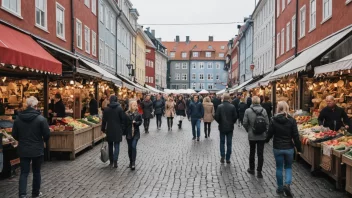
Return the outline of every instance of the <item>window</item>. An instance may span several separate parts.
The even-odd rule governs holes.
[[[47,16],[47,4],[46,0],[36,0],[35,3],[36,10],[35,15],[36,21],[36,25],[40,27],[45,29],[46,31],[47,27],[46,24],[47,24],[46,20]]]
[[[224,50],[225,48],[225,46],[221,46],[221,50]]]
[[[105,43],[105,52],[104,50],[105,54],[105,64],[108,65],[109,63],[109,47],[107,43]]]
[[[213,88],[213,84],[208,84],[208,90],[212,90]]]
[[[216,69],[220,69],[220,63],[216,63]]]
[[[199,74],[199,80],[204,80],[204,74]]]
[[[284,46],[285,42],[285,29],[282,29],[281,34],[281,55],[284,54],[285,50]]]
[[[194,73],[192,73],[192,80],[196,80],[196,74]]]
[[[280,0],[276,0],[277,2],[277,17],[279,17],[280,13]]]
[[[204,83],[200,83],[199,86],[200,89],[204,89]]]
[[[286,0],[282,0],[282,11],[284,11],[286,2]]]
[[[310,30],[308,31],[311,31],[316,28],[316,0],[310,0]]]
[[[292,19],[292,48],[294,48],[296,43],[295,44],[296,40],[296,15],[294,15]]]
[[[175,57],[175,52],[170,52],[170,57],[173,58]]]
[[[323,22],[324,22],[329,19],[332,15],[332,0],[323,0]]]
[[[209,58],[211,57],[211,52],[206,52],[206,57]]]
[[[219,76],[220,77],[218,73],[216,76],[216,80],[219,80]]]
[[[64,12],[65,10],[60,4],[56,3],[56,35],[60,38],[65,39],[65,27],[64,23],[65,21],[65,17]]]
[[[104,5],[102,1],[100,1],[99,6],[99,18],[102,23],[104,23]]]
[[[106,5],[105,10],[105,25],[108,30],[110,25],[109,20],[110,16],[110,12],[107,7]]]
[[[180,74],[178,73],[176,73],[175,78],[175,80],[180,80]]]
[[[80,49],[82,49],[82,24],[80,20],[76,19],[76,37],[77,47]]]
[[[96,0],[92,0],[92,6],[91,4],[92,10],[92,12],[95,16],[96,14]]]
[[[6,11],[10,11],[9,12],[18,16],[21,16],[21,0],[2,0],[2,6]]]
[[[187,69],[187,63],[182,63],[182,69]]]
[[[213,80],[213,74],[208,74],[207,77],[208,80]]]
[[[187,89],[187,85],[183,84],[182,87],[182,89]]]
[[[145,81],[147,84],[148,82],[148,78],[149,80],[148,76],[146,76]]]
[[[114,18],[115,18],[112,12],[111,11],[110,20],[110,29],[112,34],[115,35],[115,23],[113,22],[115,22]]]
[[[111,47],[110,51],[109,62],[111,67],[114,67],[114,51]]]
[[[193,57],[198,57],[199,56],[199,52],[193,52],[193,56],[192,54]]]
[[[292,0],[288,0],[288,5],[291,1]]]
[[[291,43],[290,36],[290,22],[289,22],[286,27],[286,51],[289,51],[290,49],[290,41]]]
[[[100,39],[99,42],[99,58],[100,62],[104,63],[104,41]]]
[[[187,58],[187,53],[186,52],[182,52],[182,58]]]
[[[176,69],[180,69],[180,63],[176,63],[175,66]]]
[[[196,83],[193,83],[192,85],[192,89],[196,89]]]
[[[96,34],[93,30],[92,32],[92,55],[95,56],[96,56]]]
[[[90,5],[90,0],[84,0],[84,3],[89,9]],[[93,0],[93,1],[94,1],[95,0]]]
[[[187,80],[187,74],[182,74],[182,80]]]
[[[88,53],[90,53],[90,30],[86,25],[85,28],[85,36],[84,34],[85,38],[84,38],[85,40],[85,51]]]
[[[219,53],[219,57],[222,58],[224,57],[224,53]]]
[[[196,63],[192,63],[192,69],[196,69]]]
[[[277,36],[277,48],[276,46],[277,53],[277,57],[281,56],[280,55],[280,33],[278,33]]]
[[[300,38],[303,38],[305,35],[305,31],[306,15],[306,8],[304,5],[300,10]]]
[[[204,69],[204,63],[202,62],[199,64],[200,68],[200,69]]]
[[[213,69],[213,64],[212,63],[208,63],[208,67],[206,68],[210,69]]]

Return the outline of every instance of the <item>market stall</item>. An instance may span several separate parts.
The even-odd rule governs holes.
[[[2,178],[7,178],[12,176],[15,172],[15,171],[17,167],[18,169],[20,160],[17,152],[17,148],[18,142],[11,136],[12,130],[12,128],[5,128],[1,129],[1,127],[0,128],[0,140],[3,146],[3,170],[0,174],[1,179]],[[8,125],[8,126],[12,125],[12,122],[7,123],[2,120],[0,120],[0,126]]]
[[[291,77],[280,80],[276,84],[276,102],[283,101],[287,102],[289,106],[291,111],[294,112],[294,110],[298,109],[298,88],[295,77]]]

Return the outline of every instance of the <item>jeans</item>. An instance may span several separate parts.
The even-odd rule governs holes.
[[[148,131],[150,122],[150,121],[149,117],[148,119],[144,119],[144,128],[147,132]]]
[[[40,173],[42,161],[43,161],[43,156],[38,156],[40,157],[35,157],[31,158],[23,157],[20,158],[20,166],[21,170],[19,182],[19,195],[26,195],[27,193],[27,180],[30,170],[30,163],[32,162],[33,181],[32,186],[32,195],[37,196],[38,196],[40,192],[41,180],[41,173]]]
[[[167,117],[168,129],[169,127],[169,129],[173,127],[173,117]]]
[[[204,130],[205,136],[210,136],[211,124],[211,122],[204,122]]]
[[[113,163],[113,161],[117,161],[118,160],[119,152],[119,142],[108,142],[109,154],[110,163]]]
[[[196,136],[196,126],[197,128],[197,137],[200,137],[200,126],[201,120],[199,119],[191,119],[192,131],[194,139]]]
[[[156,119],[157,127],[159,127],[160,129],[162,122],[162,115],[160,114],[156,114]]]
[[[285,184],[286,184],[290,185],[292,182],[292,167],[293,159],[294,149],[289,149],[283,150],[277,149],[273,149],[274,155],[276,162],[276,174],[277,184],[279,189],[283,189],[283,168],[285,168],[285,176],[286,176],[285,180]]]
[[[0,152],[0,174],[2,172],[3,168],[3,154],[4,153]]]
[[[265,141],[264,140],[262,141],[249,141],[250,147],[250,151],[249,162],[250,170],[254,170],[255,168],[255,156],[256,148],[257,146],[257,150],[258,162],[257,171],[260,172],[262,171],[262,167],[263,167],[264,160],[263,156],[264,148]]]
[[[136,161],[137,150],[136,148],[138,141],[138,139],[134,138],[130,139],[127,139],[128,147],[128,152],[129,158],[131,163]]]
[[[220,153],[221,157],[225,157],[225,140],[226,138],[227,147],[226,156],[226,160],[229,161],[231,156],[232,150],[232,142],[233,132],[225,133],[220,132]]]

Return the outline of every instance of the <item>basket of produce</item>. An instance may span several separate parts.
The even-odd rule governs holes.
[[[300,124],[305,123],[311,120],[311,116],[298,116],[296,117],[295,118],[297,123]]]
[[[329,130],[328,131],[316,133],[315,136],[316,139],[314,140],[312,140],[312,142],[317,143],[319,143],[334,139],[335,138],[341,137],[344,135],[335,131]]]
[[[99,124],[100,123],[100,119],[98,117],[94,116],[87,116],[87,121],[91,122],[95,124]]]

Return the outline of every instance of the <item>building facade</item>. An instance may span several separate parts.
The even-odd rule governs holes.
[[[156,80],[155,69],[156,50],[155,48],[156,47],[147,46],[146,49],[146,53],[145,70],[146,74],[145,77],[145,83],[150,86],[155,87]]]
[[[231,43],[231,47],[228,52],[228,55],[230,55],[230,67],[228,84],[231,88],[232,87],[239,84],[239,47],[238,36],[237,36],[229,43]]]
[[[253,62],[253,22],[250,16],[249,18],[245,18],[245,24],[240,28],[239,33],[239,52],[240,50],[239,57],[240,77],[240,83],[242,83],[249,80],[253,77],[253,72],[250,67]]]
[[[261,0],[257,5],[254,11],[252,16],[253,22],[253,31],[254,36],[253,47],[253,62],[254,64],[253,77],[260,76],[268,73],[274,70],[275,62],[275,4],[275,0]]]

